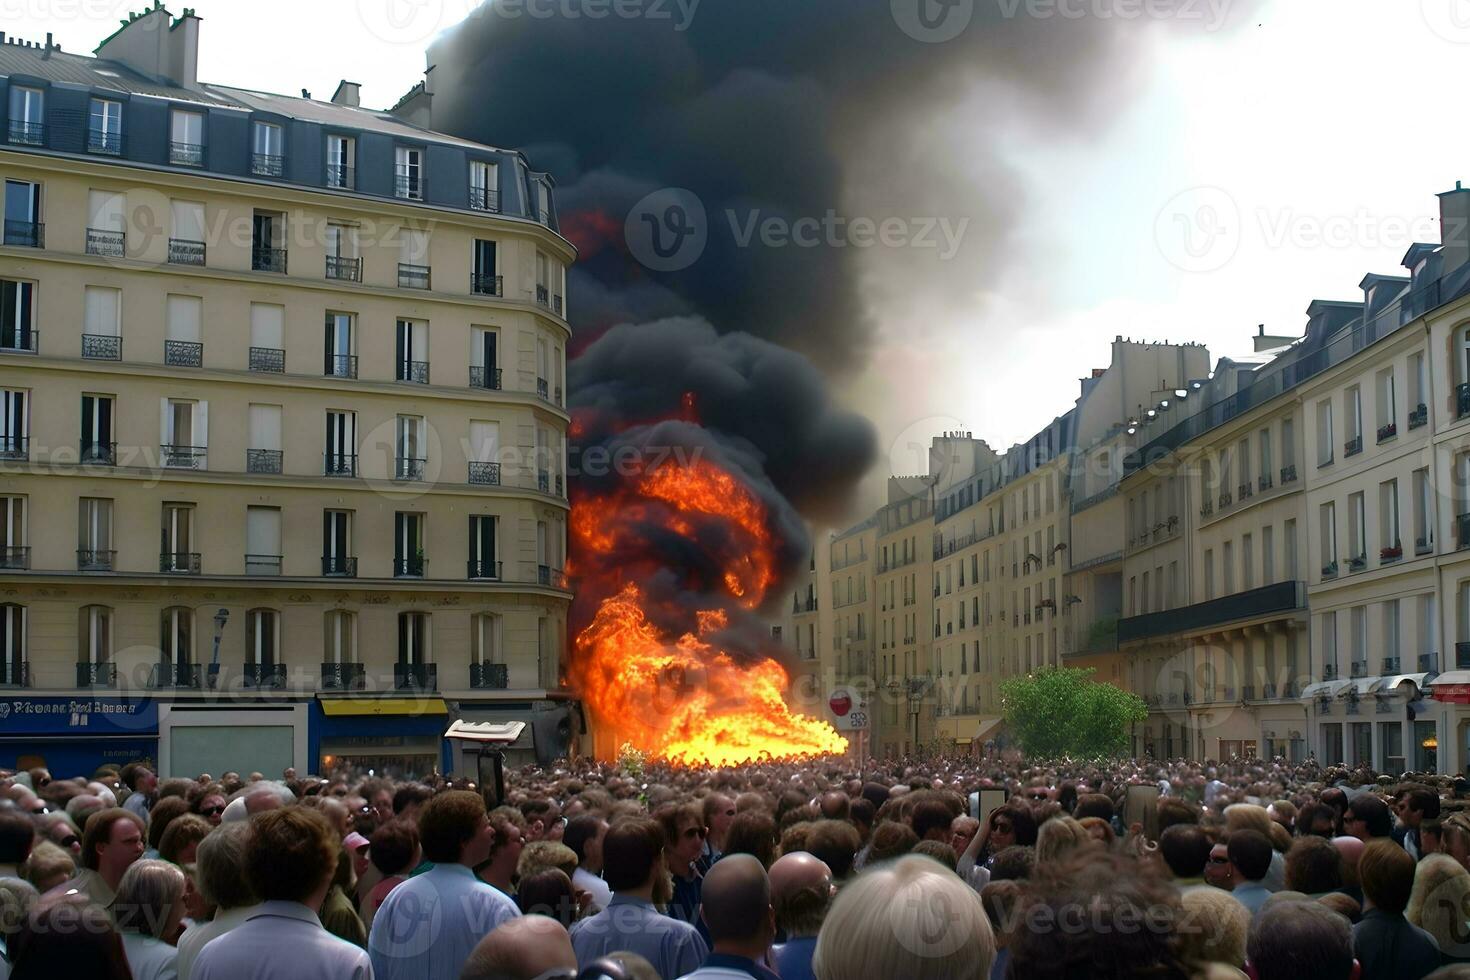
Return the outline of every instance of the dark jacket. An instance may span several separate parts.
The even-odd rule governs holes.
[[[1361,966],[1361,980],[1419,980],[1440,966],[1440,955],[1437,944],[1430,934],[1408,922],[1402,914],[1370,908],[1353,929],[1355,955]]]

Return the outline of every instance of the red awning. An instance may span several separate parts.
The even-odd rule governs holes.
[[[1460,704],[1470,704],[1470,684],[1456,684],[1448,685],[1436,684],[1433,688],[1433,700],[1441,702]]]

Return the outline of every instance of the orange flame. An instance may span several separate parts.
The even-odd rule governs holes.
[[[748,666],[738,662],[709,638],[729,623],[727,612],[718,608],[695,610],[693,629],[678,636],[666,635],[650,618],[646,606],[650,599],[636,579],[649,571],[628,558],[641,553],[637,536],[649,524],[698,543],[706,532],[718,532],[724,549],[711,548],[723,565],[719,585],[740,608],[755,610],[777,579],[775,549],[764,505],[732,474],[701,458],[683,465],[666,464],[626,480],[613,494],[576,500],[569,525],[582,595],[591,593],[597,609],[575,638],[570,677],[600,728],[656,757],[687,765],[721,765],[842,753],[848,744],[827,722],[794,713],[783,700],[790,678],[778,662],[767,658]]]

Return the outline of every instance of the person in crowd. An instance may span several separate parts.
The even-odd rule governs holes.
[[[1440,812],[1440,799],[1438,793],[1426,787],[1418,786],[1409,788],[1400,794],[1395,805],[1396,816],[1404,830],[1402,845],[1411,856],[1418,860],[1426,853],[1421,841],[1421,829],[1424,822],[1438,819]]]
[[[74,862],[79,862],[81,854],[81,835],[77,827],[66,814],[66,812],[47,814],[38,825],[38,836],[43,837],[48,841],[69,852]]]
[[[910,809],[908,819],[911,826],[919,840],[934,840],[946,842],[951,838],[950,825],[956,815],[938,798],[929,798],[920,801]]]
[[[1175,884],[1183,893],[1209,887],[1204,878],[1212,847],[1210,840],[1198,826],[1193,824],[1177,824],[1171,826],[1159,835],[1159,852]]]
[[[654,811],[653,817],[660,822],[666,841],[666,861],[672,878],[673,894],[667,905],[668,915],[699,927],[699,909],[702,891],[702,879],[695,865],[704,844],[706,829],[703,823],[702,808],[696,805],[665,804]]]
[[[1272,914],[1260,917],[1253,922],[1247,940],[1247,957],[1249,973],[1253,980],[1301,980],[1308,977],[1319,980],[1359,980],[1359,965],[1355,958],[1353,929],[1345,917],[1320,904],[1308,902],[1289,902],[1273,909]],[[1364,980],[1369,980],[1372,974],[1362,973]]]
[[[1359,875],[1359,862],[1365,846],[1364,842],[1357,837],[1341,836],[1331,841],[1340,858],[1340,867],[1343,883],[1340,890],[1351,897],[1361,905],[1363,901]]]
[[[330,977],[345,980],[373,980],[374,970],[366,952],[326,932],[317,914],[335,875],[340,842],[324,817],[307,807],[276,807],[251,818],[243,860],[250,889],[261,901],[245,920],[207,943],[194,959],[191,980],[274,980],[298,977]]]
[[[772,948],[772,961],[781,980],[814,980],[811,963],[819,933],[836,891],[833,873],[823,861],[809,853],[796,852],[783,855],[774,862],[769,873],[771,896],[778,932],[785,940]]]
[[[147,859],[158,859],[160,855],[160,848],[162,837],[171,824],[178,818],[189,812],[189,804],[182,796],[161,796],[151,809],[147,815],[146,849],[143,857]]]
[[[476,876],[482,881],[494,887],[513,900],[516,892],[515,875],[527,838],[519,820],[511,819],[509,808],[498,808],[489,814],[488,818],[494,832],[494,838],[488,857],[474,869]]]
[[[196,869],[199,890],[206,904],[214,908],[213,918],[192,925],[179,937],[175,964],[179,980],[190,980],[194,961],[207,943],[241,925],[256,908],[258,901],[250,886],[245,867],[245,852],[251,825],[244,823],[235,823],[217,828],[201,841],[197,850]]]
[[[0,878],[21,878],[21,868],[29,856],[36,837],[35,824],[32,819],[15,810],[0,811]]]
[[[409,873],[423,861],[418,828],[414,821],[391,819],[373,831],[368,855],[374,867],[381,875],[381,879],[369,892],[363,904],[363,917],[366,926],[370,929],[379,907],[394,888],[408,879]]]
[[[1440,952],[1432,935],[1409,922],[1404,914],[1412,893],[1416,861],[1386,834],[1367,843],[1357,865],[1365,901],[1362,919],[1353,929],[1353,950],[1367,980],[1419,980],[1439,966]],[[1349,805],[1348,813],[1356,813],[1362,799],[1356,799]],[[1345,826],[1351,831],[1354,821],[1345,818]],[[1362,814],[1358,812],[1356,823],[1363,823]]]
[[[430,797],[417,815],[423,855],[434,867],[394,887],[377,909],[368,943],[377,980],[454,980],[478,940],[501,923],[520,914],[512,898],[476,878],[472,869],[487,860],[496,836],[481,797],[470,791],[452,790]]]
[[[228,800],[219,784],[209,784],[194,802],[192,806],[192,812],[204,817],[213,826],[218,826],[221,822],[224,811],[228,804]]]
[[[144,822],[124,807],[98,811],[89,818],[82,839],[83,868],[74,880],[76,887],[102,908],[110,911],[114,901],[117,887],[128,867],[144,855]]]
[[[594,913],[607,907],[611,897],[611,891],[601,876],[603,864],[603,841],[608,828],[608,821],[591,814],[580,814],[570,819],[564,831],[563,843],[571,849],[577,858],[578,865],[572,877],[572,885],[587,892],[590,897],[589,912]],[[707,798],[704,810],[708,813],[709,807]],[[707,850],[700,856],[703,862]]]
[[[711,947],[701,967],[686,976],[700,980],[748,976],[756,980],[783,980],[765,964],[777,931],[767,870],[753,855],[733,854],[724,857],[713,865],[702,890],[701,915],[711,938]]]
[[[1038,830],[1036,848],[1036,859],[1038,864],[1063,860],[1079,849],[1086,849],[1092,842],[1092,838],[1077,819],[1063,815],[1045,821]]]
[[[731,824],[736,815],[734,800],[724,793],[716,792],[707,795],[702,804],[704,826],[709,830],[696,865],[698,870],[702,875],[722,854]]]
[[[1319,802],[1309,802],[1299,810],[1296,821],[1296,831],[1299,836],[1316,836],[1329,839],[1339,835],[1337,826],[1338,814],[1330,806]]]
[[[142,821],[146,821],[156,799],[158,780],[156,773],[143,763],[131,763],[121,771],[121,777],[129,793],[122,806]]]
[[[965,852],[970,842],[979,831],[979,822],[976,818],[963,814],[951,820],[949,842],[955,850],[957,855]]]
[[[1253,915],[1271,894],[1264,882],[1270,869],[1273,853],[1271,842],[1259,832],[1249,829],[1236,831],[1230,835],[1226,843],[1226,851],[1231,887],[1231,895]]]
[[[661,914],[654,903],[667,900],[672,890],[666,863],[666,840],[660,821],[643,817],[630,817],[614,821],[604,838],[604,877],[613,894],[607,909],[577,922],[570,931],[572,944],[581,967],[615,951],[631,951],[647,958],[662,977],[679,977],[699,967],[707,954],[708,946],[691,924]]]
[[[177,866],[166,861],[143,859],[133,863],[124,874],[119,884],[114,908],[126,955],[134,980],[175,980],[177,951],[174,945],[184,911],[185,875]]]
[[[866,870],[838,892],[819,934],[811,963],[817,980],[848,980],[855,977],[988,977],[995,957],[995,939],[979,895],[967,884],[922,856],[906,856],[886,865]]]
[[[416,818],[418,812],[433,796],[433,791],[428,787],[419,783],[408,783],[401,786],[393,793],[392,802],[392,811],[395,818],[412,820]]]
[[[1345,835],[1355,837],[1365,842],[1381,838],[1390,838],[1393,830],[1392,815],[1387,805],[1382,799],[1370,792],[1363,792],[1352,798],[1344,810],[1342,817],[1343,831]]]
[[[556,919],[568,928],[582,916],[583,904],[568,875],[560,868],[549,867],[540,869],[521,877],[516,896],[517,906],[523,915],[541,915]]]
[[[41,895],[32,885],[21,879],[8,877],[0,879],[0,977],[8,976],[12,950],[11,945],[13,939],[25,923],[30,912],[41,899]]]
[[[836,882],[845,882],[851,877],[861,841],[856,829],[847,821],[832,819],[824,819],[811,824],[805,842],[805,850],[823,862]]]
[[[40,893],[44,894],[67,883],[75,873],[76,865],[70,852],[44,840],[37,843],[30,853],[22,869],[22,877]]]
[[[1444,963],[1470,961],[1470,931],[1467,927],[1467,918],[1470,914],[1470,874],[1457,862],[1445,854],[1428,854],[1419,860],[1405,916],[1410,923],[1425,930],[1435,941]]]
[[[738,813],[732,821],[726,837],[725,854],[744,853],[753,855],[767,867],[774,861],[779,840],[776,823],[769,813],[762,809],[750,809]]]
[[[319,917],[324,928],[332,935],[365,949],[367,945],[367,930],[350,897],[354,892],[355,886],[352,857],[344,848],[339,848],[338,859],[331,886],[319,911]],[[338,831],[333,825],[333,833]]]
[[[1246,967],[1247,937],[1252,914],[1229,893],[1206,886],[1193,889],[1181,895],[1183,914],[1176,927],[1181,958],[1192,973],[1199,973],[1210,963],[1220,963],[1242,970]]]
[[[472,950],[459,976],[459,980],[529,980],[557,976],[571,976],[575,974],[578,962],[566,929],[557,919],[539,915],[529,915],[508,921],[484,936]]]
[[[1319,836],[1310,835],[1297,838],[1287,852],[1284,884],[1286,889],[1303,893],[1315,898],[1337,890],[1343,886],[1342,869],[1342,859],[1337,849],[1326,839]]]
[[[185,813],[171,821],[159,840],[158,848],[159,858],[179,866],[195,863],[199,844],[214,828],[204,817],[189,813]]]
[[[106,911],[79,892],[68,892],[41,899],[31,910],[23,926],[7,947],[10,958],[10,980],[62,980],[66,978],[87,978],[91,980],[133,980],[122,940]]]
[[[918,842],[918,838],[907,824],[896,821],[888,821],[881,824],[875,829],[868,851],[868,856],[864,866],[864,870],[873,866],[910,853]]]

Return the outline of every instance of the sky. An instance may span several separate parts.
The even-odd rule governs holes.
[[[954,171],[977,186],[987,174],[963,174],[974,147],[1002,148],[1023,218],[1011,232],[1004,255],[960,272],[968,288],[925,290],[926,276],[952,284],[956,273],[941,247],[902,264],[901,286],[883,268],[896,257],[877,247],[863,252],[865,304],[880,328],[869,366],[839,383],[848,403],[873,419],[879,430],[881,474],[914,472],[919,461],[911,447],[946,429],[967,429],[999,449],[1026,438],[1072,405],[1080,378],[1107,364],[1112,337],[1203,342],[1214,356],[1248,353],[1258,322],[1270,333],[1299,334],[1312,298],[1359,299],[1358,281],[1368,272],[1400,274],[1400,257],[1412,241],[1438,241],[1436,194],[1470,176],[1470,127],[1456,125],[1455,101],[1470,53],[1470,0],[1176,0],[1171,14],[1119,22],[1119,4],[1148,7],[1150,0],[960,0],[1007,5],[1021,16],[1051,17],[1059,30],[1129,30],[1145,36],[1136,63],[1092,95],[1105,108],[1074,130],[1028,128],[1024,106],[998,113],[1008,94],[991,84],[931,109],[915,152],[946,155]],[[206,81],[328,98],[342,77],[361,82],[363,105],[388,107],[422,76],[426,43],[474,10],[474,0],[194,0],[201,24],[200,76]],[[0,30],[35,41],[50,31],[66,51],[89,52],[128,12],[125,0],[0,0]],[[959,226],[977,214],[957,192],[917,218]]]

